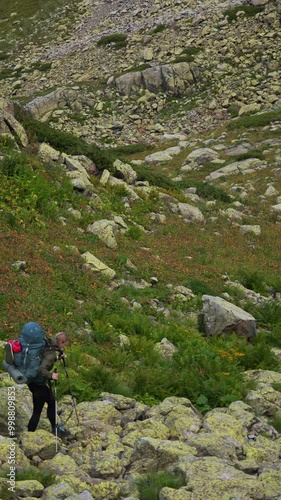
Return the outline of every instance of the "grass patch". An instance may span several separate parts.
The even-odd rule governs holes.
[[[149,32],[149,34],[154,34],[161,33],[167,29],[167,26],[164,24],[159,24],[159,25],[154,28],[154,29]]]
[[[198,195],[204,198],[209,199],[215,199],[224,202],[229,203],[231,202],[231,198],[223,189],[208,183],[204,181],[188,180],[183,180],[176,183],[163,173],[153,171],[145,166],[142,165],[138,166],[134,166],[135,172],[136,170],[138,176],[138,180],[143,181],[148,181],[151,185],[168,190],[173,191],[176,193],[181,193],[185,189],[187,189],[191,187],[195,187]]]
[[[165,471],[160,471],[156,472],[151,472],[144,476],[140,478],[137,482],[137,487],[139,492],[139,496],[140,500],[159,500],[159,494],[162,488],[167,487],[177,489],[185,485],[185,480],[180,476],[175,475]]]
[[[123,73],[121,74],[124,74],[132,72],[140,72],[151,67],[148,63],[145,63],[138,66],[135,66],[130,68]]]
[[[143,143],[142,143],[137,144],[123,145],[119,145],[115,148],[111,148],[113,149],[108,151],[110,151],[120,158],[120,157],[125,158],[128,156],[131,156],[140,153],[148,151],[149,151],[154,148],[153,147],[152,145]]]
[[[237,21],[237,13],[242,11],[245,15],[245,17],[253,17],[257,15],[259,13],[264,11],[264,6],[252,5],[239,5],[239,6],[223,11],[223,15],[228,18],[227,19],[229,23],[232,23]]]
[[[46,142],[59,151],[72,155],[85,155],[94,161],[98,169],[102,170],[106,168],[110,169],[116,157],[113,156],[113,149],[110,154],[106,149],[103,149],[93,144],[89,144],[81,138],[60,130],[54,129],[47,123],[36,120],[26,113],[23,109],[18,106],[15,106],[15,115],[18,120],[24,127],[28,134],[30,139],[39,143]]]
[[[180,62],[193,62],[195,57],[198,53],[202,51],[202,48],[200,47],[187,47],[187,48],[183,50],[181,54],[174,60],[175,63]]]
[[[39,469],[33,466],[26,469],[21,469],[16,472],[16,481],[34,480],[39,482],[46,488],[51,485],[55,483],[56,478],[56,474],[46,468],[44,469]],[[5,485],[5,479],[2,484],[0,481],[0,490],[1,500],[12,500],[16,497],[13,492],[9,491],[10,485],[8,482]],[[7,479],[7,474],[11,471],[7,470],[5,471],[0,471],[0,478],[4,478]]]
[[[270,425],[272,425],[279,434],[281,434],[281,415],[280,413],[276,413],[269,421]]]
[[[97,43],[97,46],[105,46],[111,44],[115,44],[117,47],[124,46],[124,43],[125,45],[127,41],[127,37],[125,34],[115,33],[117,34],[107,35],[106,35],[99,39]]]
[[[280,109],[267,112],[251,115],[245,115],[233,120],[226,125],[229,130],[237,130],[245,128],[263,127],[271,124],[272,122],[281,120],[281,110]]]

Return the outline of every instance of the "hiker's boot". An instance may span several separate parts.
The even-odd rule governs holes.
[[[58,437],[62,438],[66,438],[71,436],[71,435],[70,431],[62,429],[58,429]]]
[[[70,431],[65,430],[63,427],[63,426],[58,425],[57,427],[52,427],[52,434],[56,435],[60,438],[64,438],[72,436],[71,435]]]

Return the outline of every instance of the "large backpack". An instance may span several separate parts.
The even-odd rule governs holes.
[[[5,347],[5,360],[3,364],[4,369],[9,372],[9,373],[17,383],[29,383],[34,382],[39,383],[44,383],[44,377],[39,373],[39,369],[42,359],[44,349],[47,344],[47,341],[45,333],[42,327],[38,323],[30,322],[23,326],[19,336],[18,340],[8,342]]]

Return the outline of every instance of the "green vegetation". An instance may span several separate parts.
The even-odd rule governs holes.
[[[144,63],[138,66],[135,66],[130,68],[123,73],[121,74],[124,74],[132,72],[140,72],[145,70],[146,69],[151,67],[148,63]]]
[[[148,167],[142,165],[140,166],[135,166],[134,168],[138,175],[138,180],[147,181],[152,185],[168,190],[174,191],[175,193],[179,193],[186,189],[191,187],[195,187],[198,195],[208,199],[216,199],[224,202],[229,203],[231,200],[230,196],[226,193],[222,189],[218,187],[203,181],[197,181],[192,179],[175,182],[163,173],[158,173],[152,170]]]
[[[86,155],[93,160],[97,167],[97,168],[102,170],[105,168],[110,169],[114,160],[113,149],[111,153],[93,144],[89,144],[81,138],[75,136],[69,133],[59,130],[53,128],[47,123],[36,120],[22,110],[23,109],[16,106],[15,115],[19,122],[23,125],[29,136],[30,140],[38,142],[46,142],[56,149],[62,152],[73,155]]]
[[[116,48],[120,48],[126,46],[127,42],[127,36],[123,34],[120,34],[116,33],[118,34],[106,35],[104,36],[99,39],[97,43],[97,46],[105,46],[111,44]]]
[[[272,122],[277,121],[281,119],[281,113],[280,109],[271,111],[259,113],[252,115],[244,115],[228,123],[227,128],[230,130],[237,130],[245,128],[263,127],[270,124]]]
[[[0,339],[16,337],[23,324],[33,318],[44,326],[49,335],[62,329],[69,332],[72,340],[68,356],[69,368],[74,394],[79,402],[96,398],[103,391],[126,395],[151,406],[170,396],[186,397],[203,413],[214,407],[223,407],[236,400],[244,398],[251,384],[245,381],[244,372],[250,369],[281,370],[271,347],[281,347],[280,303],[274,300],[260,305],[244,304],[257,320],[260,331],[251,343],[234,335],[210,338],[204,335],[204,328],[191,318],[202,310],[202,294],[221,295],[226,291],[221,275],[226,272],[256,292],[268,295],[270,288],[280,291],[278,240],[275,223],[266,219],[255,253],[249,245],[253,236],[242,235],[236,225],[225,224],[222,229],[219,211],[232,201],[227,180],[222,187],[205,181],[206,170],[214,167],[208,164],[201,169],[187,173],[179,183],[173,180],[186,156],[186,151],[172,162],[157,166],[134,165],[139,181],[148,181],[152,189],[133,199],[125,185],[100,185],[98,177],[92,177],[93,191],[86,196],[76,193],[60,164],[48,162],[43,164],[36,154],[39,142],[46,142],[61,152],[72,155],[84,154],[93,160],[101,172],[105,168],[112,171],[115,157],[127,161],[144,157],[152,147],[146,144],[136,144],[104,149],[33,119],[16,105],[16,116],[27,132],[31,144],[24,151],[14,150],[16,143],[8,136],[1,137],[0,146],[5,155],[0,162],[0,216],[3,235],[1,242],[1,287],[0,304],[1,316]],[[218,216],[209,224],[189,224],[169,209],[178,201],[187,201],[183,192],[191,186],[202,199],[216,201],[208,206],[209,213]],[[119,229],[116,234],[117,250],[113,251],[87,229],[90,223],[120,215],[129,229]],[[108,279],[85,269],[82,254],[89,251],[116,271],[116,283],[109,288]],[[267,172],[252,181],[256,192],[249,192],[248,206],[252,208],[268,182]],[[177,347],[173,356],[165,359],[154,346],[165,337]],[[68,393],[69,388],[60,365],[59,396]],[[191,288],[195,297],[188,298],[174,290],[175,284]],[[14,263],[21,260],[27,263],[24,271],[17,271]],[[77,209],[82,216],[77,221],[68,209]],[[120,347],[120,334],[128,336],[128,343]],[[166,194],[167,201],[160,196],[157,187]],[[156,221],[159,215],[163,216],[164,222]],[[157,284],[150,279],[157,276]],[[233,130],[230,141],[236,136]],[[241,298],[232,294],[234,300]]]
[[[5,156],[0,162],[0,208],[2,215],[11,226],[20,225],[25,225],[29,222],[35,221],[41,225],[45,217],[49,218],[58,217],[58,210],[63,206],[66,201],[74,200],[73,188],[59,167],[50,167],[45,170],[35,157],[31,157],[22,153],[15,152]],[[50,183],[50,177],[52,177],[52,181]]]
[[[270,423],[280,435],[281,433],[281,415],[280,413],[276,413],[272,419],[270,419]]]
[[[229,23],[233,23],[233,22],[237,21],[237,13],[240,12],[244,12],[245,16],[248,17],[253,17],[257,14],[263,11],[264,11],[264,6],[254,5],[239,5],[239,6],[223,11],[223,15],[227,18]]]
[[[61,9],[64,9],[65,16],[66,20],[65,25],[68,29],[73,29],[73,13],[75,13],[77,8],[77,4],[75,0],[37,0],[35,1],[25,0],[18,2],[13,1],[1,2],[0,10],[1,24],[1,31],[0,50],[7,57],[1,57],[2,60],[11,58],[12,62],[12,55],[17,53],[20,48],[27,44],[28,39],[37,42],[38,40],[54,38],[54,31],[49,27],[61,17]]]
[[[39,482],[45,487],[50,486],[55,483],[56,478],[56,474],[46,468],[42,469],[39,469],[33,466],[26,469],[19,469],[16,473],[16,481],[34,480]],[[0,481],[0,494],[2,500],[12,500],[15,498],[14,493],[8,490],[10,484],[4,480],[2,484]],[[7,475],[10,471],[9,469],[0,471],[0,480],[2,478],[7,479]]]
[[[154,28],[154,29],[149,32],[151,34],[161,33],[167,29],[167,26],[164,24],[159,24],[159,25]]]
[[[142,477],[137,481],[137,485],[139,493],[140,500],[158,500],[160,491],[162,488],[167,487],[177,489],[185,485],[185,481],[181,476],[177,476],[168,472],[164,471],[160,471],[156,472],[152,472]]]
[[[202,48],[200,47],[187,47],[187,48],[183,50],[179,56],[173,61],[176,62],[193,62],[195,57],[198,53],[202,51]]]

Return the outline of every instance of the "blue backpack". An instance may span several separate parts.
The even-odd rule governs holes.
[[[13,377],[14,370],[22,375],[22,381],[20,381],[20,377],[17,377],[17,383],[29,383],[34,382],[39,383],[44,383],[44,377],[38,372],[42,359],[44,349],[47,344],[47,341],[45,333],[42,327],[38,323],[30,322],[23,326],[18,339],[15,343],[20,346],[13,350],[13,343],[10,343],[11,349],[10,353],[12,352],[9,362],[6,358],[5,366],[8,362],[9,371],[6,365],[5,368],[15,380],[14,375]]]

